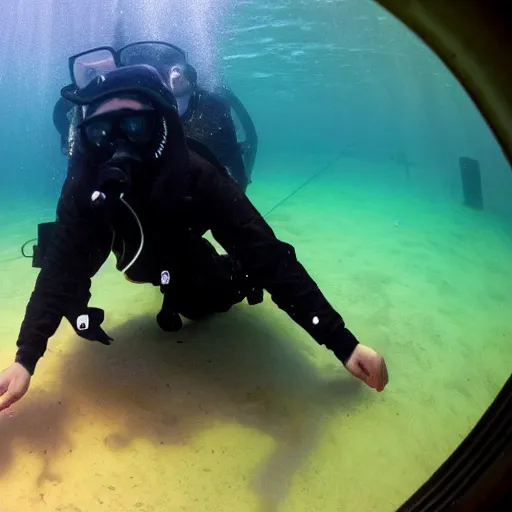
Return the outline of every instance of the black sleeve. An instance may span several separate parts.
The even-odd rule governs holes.
[[[216,156],[223,166],[227,167],[235,180],[245,192],[248,182],[241,150],[237,139],[235,126],[231,116],[230,110],[220,101],[212,101],[208,107],[211,111],[211,145]]]
[[[73,105],[70,101],[65,99],[61,97],[56,103],[54,107],[53,114],[53,122],[56,129],[61,136],[67,139],[70,125],[70,122],[68,116],[69,112],[73,109]]]
[[[214,237],[232,257],[241,262],[252,281],[269,292],[273,301],[320,344],[326,346],[345,364],[359,342],[345,326],[343,319],[331,306],[308,273],[297,259],[294,248],[290,245],[277,239],[273,231],[250,201],[229,177],[224,176],[215,170],[203,174],[199,188],[201,199],[206,206],[206,214],[211,221],[211,230]]]
[[[84,191],[80,189],[80,180],[75,180],[75,176],[67,176],[57,208],[57,220],[53,237],[28,304],[17,342],[17,351],[15,361],[21,364],[33,375],[38,360],[44,355],[48,340],[56,331],[62,319],[77,300],[79,295],[89,297],[90,279],[97,271],[108,255],[110,247],[108,242],[112,239],[107,229],[88,214],[87,208],[78,206],[78,198]]]

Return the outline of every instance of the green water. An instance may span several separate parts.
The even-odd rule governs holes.
[[[93,304],[107,310],[106,329],[116,342],[109,347],[80,340],[64,321],[39,365],[26,398],[0,416],[0,512],[25,511],[223,511],[251,512],[332,511],[391,512],[410,496],[448,457],[476,423],[510,374],[512,330],[509,322],[512,242],[512,173],[487,127],[456,81],[423,44],[372,2],[238,2],[226,10],[216,33],[218,65],[253,117],[260,137],[260,148],[248,196],[263,214],[280,238],[294,244],[298,257],[359,339],[385,356],[391,380],[381,395],[352,379],[334,356],[318,345],[267,298],[260,306],[239,305],[227,314],[185,328],[174,336],[161,332],[153,319],[161,304],[157,289],[127,283],[108,261],[93,281]],[[65,167],[51,123],[51,110],[59,88],[52,86],[34,113],[0,129],[6,157],[0,172],[0,367],[7,367],[13,360],[17,335],[37,273],[20,254],[20,245],[36,235],[37,222],[51,220]],[[472,156],[480,161],[485,208],[482,212],[463,207],[458,156]],[[8,86],[2,73],[0,110],[4,116],[25,107],[24,99]],[[2,72],[11,61],[0,58]]]

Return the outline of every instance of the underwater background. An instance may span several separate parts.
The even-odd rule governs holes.
[[[52,109],[68,79],[67,57],[95,46],[114,44],[116,26],[129,42],[154,38],[181,45],[199,71],[199,82],[210,87],[227,83],[246,106],[258,131],[259,149],[248,194],[280,238],[294,244],[298,257],[360,340],[382,353],[388,365],[391,382],[381,395],[354,381],[330,352],[319,346],[267,298],[260,306],[241,304],[227,314],[187,327],[173,336],[159,331],[154,318],[161,304],[158,289],[127,283],[109,261],[94,279],[92,304],[106,309],[105,329],[116,341],[109,347],[81,340],[64,321],[38,366],[27,397],[0,416],[0,512],[27,511],[316,511],[393,511],[415,491],[459,445],[492,401],[512,369],[511,339],[512,172],[492,133],[459,83],[423,42],[374,2],[357,0],[193,1],[141,1],[4,0],[0,29],[0,368],[12,363],[18,331],[38,272],[19,251],[23,243],[37,236],[37,223],[52,220],[67,164],[52,122]],[[459,157],[476,158],[481,170],[484,210],[465,207]]]

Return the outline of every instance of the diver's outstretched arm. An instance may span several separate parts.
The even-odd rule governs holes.
[[[37,278],[34,290],[28,303],[17,342],[16,362],[21,364],[32,374],[39,359],[45,352],[48,340],[56,331],[63,317],[71,315],[79,305],[86,304],[91,295],[89,291],[92,278],[107,258],[110,252],[112,237],[111,229],[100,219],[95,217],[87,192],[94,188],[86,180],[91,180],[90,173],[82,172],[83,161],[78,157],[72,157],[69,166],[68,175],[64,183],[57,207],[57,218],[52,239],[46,252],[40,273]]]
[[[346,368],[353,375],[379,391],[385,388],[388,380],[386,365],[382,357],[373,350],[360,344],[351,331],[346,328],[344,320],[329,303],[311,277],[296,257],[294,247],[277,239],[271,228],[246,196],[231,179],[213,170],[204,174],[198,188],[202,195],[201,200],[206,206],[206,212],[213,224],[211,230],[214,237],[224,248],[232,258],[240,262],[244,270],[256,286],[266,289],[271,295],[273,301],[320,344],[330,349]]]

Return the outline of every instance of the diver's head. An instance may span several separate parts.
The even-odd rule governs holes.
[[[197,73],[194,67],[189,64],[184,65],[175,65],[170,68],[169,73],[169,81],[172,92],[177,98],[191,94],[197,84]]]
[[[124,94],[118,97],[110,98],[87,107],[84,119],[79,125],[82,147],[87,153],[92,162],[101,164],[116,158],[120,155],[131,155],[132,159],[140,163],[144,162],[148,163],[161,157],[167,141],[167,123],[164,115],[148,101],[134,94],[130,95]]]
[[[137,175],[142,176],[141,168],[149,166],[161,157],[166,143],[167,131],[165,118],[148,102],[134,95],[124,95],[104,100],[87,108],[85,118],[79,125],[81,145],[93,165],[98,167],[98,190],[106,194],[113,194],[116,198],[128,191]]]
[[[170,166],[179,167],[188,162],[188,154],[174,96],[156,69],[145,65],[135,65],[117,69],[100,76],[83,89],[65,88],[61,91],[63,97],[83,107],[83,120],[78,126],[81,151],[96,171],[97,175],[97,192],[117,197],[126,192],[135,184],[155,180],[155,176],[149,174],[156,168]]]

